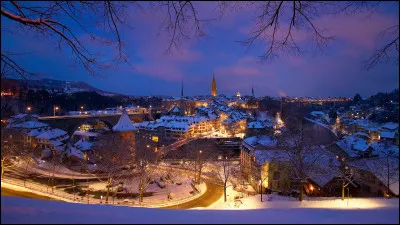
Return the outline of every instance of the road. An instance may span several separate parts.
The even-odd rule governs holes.
[[[206,183],[207,189],[205,193],[201,196],[200,197],[188,202],[177,205],[166,207],[164,208],[167,209],[187,209],[199,207],[205,207],[209,206],[217,201],[222,197],[223,193],[223,187],[220,185],[215,184],[207,182]]]
[[[174,209],[187,209],[197,207],[206,207],[212,204],[218,200],[223,194],[223,190],[222,186],[212,183],[206,181],[207,191],[199,197],[188,202],[165,208]],[[2,195],[7,196],[14,196],[31,198],[44,199],[51,200],[51,198],[34,194],[27,192],[23,192],[6,189],[2,187]],[[18,167],[13,167],[13,169],[7,171],[7,176],[22,180],[27,175],[25,171]],[[162,170],[173,170],[181,174],[192,175],[192,171],[174,168],[165,168],[161,166],[158,166],[157,169]],[[59,182],[55,182],[65,187],[70,187],[71,185],[70,180],[65,178],[54,178]],[[76,178],[75,181],[77,185],[83,179]],[[39,177],[44,176],[44,178],[48,178],[44,174],[42,175],[37,174],[36,176]]]
[[[19,191],[13,190],[7,188],[1,187],[1,196],[10,196],[19,197],[32,198],[44,200],[53,200],[60,201],[56,199],[54,199],[49,197],[36,194],[28,192]]]

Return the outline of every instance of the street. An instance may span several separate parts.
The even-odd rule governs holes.
[[[33,193],[20,191],[12,190],[7,188],[1,187],[1,196],[8,196],[19,197],[32,198],[44,200],[54,200],[58,201],[60,200],[50,198],[50,197],[39,195]]]
[[[164,208],[167,209],[187,209],[199,207],[205,207],[209,206],[218,200],[223,194],[223,187],[220,185],[215,184],[207,182],[206,183],[207,189],[205,193],[201,196],[200,197],[188,202],[177,205],[166,207]]]

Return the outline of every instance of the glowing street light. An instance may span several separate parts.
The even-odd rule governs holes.
[[[311,184],[310,186],[311,194],[313,197],[313,192],[314,188]]]
[[[27,111],[31,112],[29,111],[31,111],[31,107],[27,107]]]
[[[60,109],[59,108],[58,106],[54,106],[53,111],[53,115],[55,118],[55,111]]]

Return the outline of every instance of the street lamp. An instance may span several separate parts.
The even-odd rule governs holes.
[[[54,106],[53,111],[53,115],[55,118],[55,111],[59,109],[59,107],[58,106]]]
[[[31,107],[29,105],[27,108],[28,113],[29,112],[31,111]]]
[[[80,108],[82,111],[84,107],[82,106]]]

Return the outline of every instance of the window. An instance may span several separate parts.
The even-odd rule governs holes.
[[[274,171],[273,176],[273,180],[279,180],[280,176],[280,172],[276,171]]]

